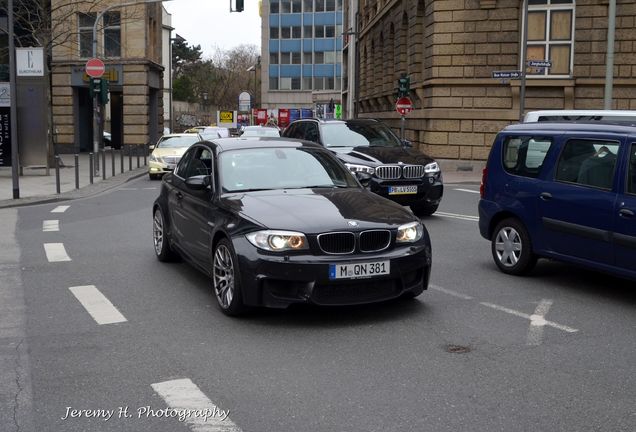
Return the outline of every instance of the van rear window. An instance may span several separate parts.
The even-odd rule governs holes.
[[[534,137],[522,136],[520,137],[508,137],[504,143],[503,148],[503,161],[504,169],[510,174],[528,177],[537,177],[541,169],[544,160],[552,144],[551,138],[543,137]]]

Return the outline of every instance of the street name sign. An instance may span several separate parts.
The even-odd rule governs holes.
[[[104,74],[105,70],[105,65],[101,59],[97,58],[91,58],[86,62],[85,69],[87,75],[94,78],[100,78]]]
[[[493,71],[492,74],[492,78],[499,79],[516,79],[521,78],[523,74],[522,73],[521,71]]]
[[[547,60],[529,60],[528,62],[528,66],[532,67],[541,68],[550,68],[553,66],[552,65],[551,61]]]

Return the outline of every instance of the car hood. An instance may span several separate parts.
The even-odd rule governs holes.
[[[434,159],[412,148],[406,147],[368,147],[329,147],[329,149],[337,155],[343,161],[349,163],[360,163],[373,166],[384,164],[393,164],[401,162],[405,164],[418,164],[425,165],[434,161]]]
[[[384,227],[388,224],[394,227],[417,220],[411,211],[400,205],[360,188],[334,189],[320,188],[318,189],[295,189],[262,191],[228,194],[221,199],[225,204],[239,210],[243,216],[250,220],[270,229],[294,230],[306,233],[317,233],[326,231],[365,228]]]
[[[176,147],[172,148],[156,148],[152,151],[152,155],[156,157],[175,156],[182,156],[189,147]]]

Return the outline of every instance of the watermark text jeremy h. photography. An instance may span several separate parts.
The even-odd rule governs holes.
[[[92,418],[101,419],[107,421],[114,419],[133,419],[156,418],[174,418],[181,422],[196,418],[205,421],[214,418],[224,421],[229,415],[229,410],[222,410],[217,407],[204,408],[200,409],[165,408],[157,409],[150,406],[142,406],[135,408],[129,408],[129,406],[120,406],[113,409],[99,409],[75,408],[71,406],[67,406],[61,420],[68,420],[86,418]]]

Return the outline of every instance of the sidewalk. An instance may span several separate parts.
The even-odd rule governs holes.
[[[57,194],[55,169],[51,168],[47,177],[45,168],[24,169],[23,175],[19,177],[19,199],[13,199],[13,185],[11,168],[0,168],[0,208],[15,207],[50,202],[70,200],[94,195],[116,187],[147,174],[147,168],[144,164],[143,155],[139,159],[139,167],[137,167],[137,157],[124,155],[123,174],[121,168],[121,156],[119,152],[115,152],[115,176],[112,176],[112,162],[110,153],[106,153],[106,180],[103,179],[102,163],[100,159],[100,176],[94,179],[91,185],[90,181],[89,158],[88,154],[80,154],[78,158],[79,177],[79,189],[75,189],[75,162],[74,155],[70,154],[60,155],[60,194]],[[445,184],[467,183],[480,184],[482,172],[485,161],[469,161],[441,159],[437,161],[441,167]]]
[[[89,156],[86,152],[78,155],[78,189],[76,189],[76,169],[75,156],[71,154],[60,155],[60,195],[57,192],[55,167],[50,167],[48,177],[44,168],[24,168],[23,175],[19,177],[19,199],[13,199],[13,183],[11,167],[0,167],[0,208],[15,207],[41,203],[61,201],[91,196],[116,187],[126,182],[147,174],[147,168],[144,164],[143,155],[139,159],[139,168],[136,155],[131,158],[125,153],[123,161],[123,174],[122,167],[121,154],[118,150],[112,153],[115,158],[115,176],[113,176],[111,153],[107,151],[105,168],[106,180],[103,179],[102,161],[100,161],[99,177],[95,177],[92,185],[90,181]]]

